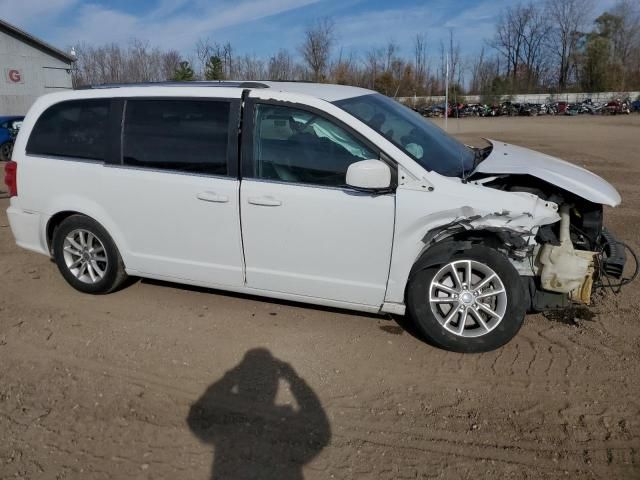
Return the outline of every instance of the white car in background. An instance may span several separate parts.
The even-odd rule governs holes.
[[[593,282],[605,275],[620,278],[625,261],[624,247],[602,228],[602,205],[617,206],[622,199],[608,182],[582,168],[533,151],[492,140],[486,148],[467,147],[409,109],[378,93],[356,87],[284,82],[199,82],[170,84],[116,85],[45,95],[33,105],[16,140],[12,161],[6,165],[6,180],[11,196],[8,214],[17,245],[53,257],[66,281],[80,292],[107,293],[117,289],[129,275],[370,312],[409,313],[423,334],[440,347],[463,352],[487,351],[505,344],[518,332],[527,310],[541,310],[579,302],[588,303]]]

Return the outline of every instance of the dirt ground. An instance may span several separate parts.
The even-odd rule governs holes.
[[[7,194],[0,194],[0,469],[1,479],[100,479],[107,478],[198,479],[215,478],[304,479],[487,478],[547,479],[560,478],[640,478],[640,281],[621,294],[600,299],[591,312],[578,311],[575,315],[529,315],[517,338],[499,351],[472,356],[439,351],[417,339],[403,321],[142,280],[112,296],[87,296],[70,289],[47,258],[15,248],[6,217]],[[625,198],[621,208],[606,210],[606,224],[640,251],[640,116],[615,117],[461,119],[449,121],[449,131],[474,144],[485,136],[527,146],[581,164],[610,180]]]

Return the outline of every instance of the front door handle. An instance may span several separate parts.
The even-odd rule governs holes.
[[[265,196],[261,197],[248,197],[248,203],[255,205],[268,206],[274,207],[282,205],[281,201],[269,196]]]
[[[216,194],[215,192],[205,191],[206,192],[201,192],[197,194],[197,198],[204,201],[218,203],[227,203],[229,200],[228,196]]]

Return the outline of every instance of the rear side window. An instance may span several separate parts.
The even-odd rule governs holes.
[[[51,106],[38,119],[31,133],[26,150],[28,154],[68,157],[95,160],[104,160],[106,150],[108,130],[109,108],[110,100],[77,100],[64,102]]]
[[[227,175],[227,151],[229,140],[229,123],[230,103],[221,101],[177,100],[128,100],[125,109],[125,120],[123,136],[123,164],[132,166],[207,174],[220,175]]]

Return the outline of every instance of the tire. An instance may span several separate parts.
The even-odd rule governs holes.
[[[53,253],[54,259],[63,277],[75,289],[85,293],[94,294],[106,294],[114,291],[123,284],[127,277],[123,262],[113,240],[104,228],[91,218],[81,215],[72,215],[64,220],[56,229],[53,236]]]
[[[414,264],[407,288],[407,304],[409,313],[419,330],[436,346],[452,351],[468,353],[491,351],[505,345],[517,334],[523,323],[527,307],[526,292],[519,274],[504,255],[496,250],[483,245],[455,242],[447,242],[428,251]],[[468,267],[471,267],[472,288],[467,288]],[[458,275],[458,286],[452,273],[454,267]],[[466,321],[462,323],[465,313]]]
[[[10,161],[13,148],[13,143],[12,141],[8,141],[1,145],[0,146],[0,161]]]

